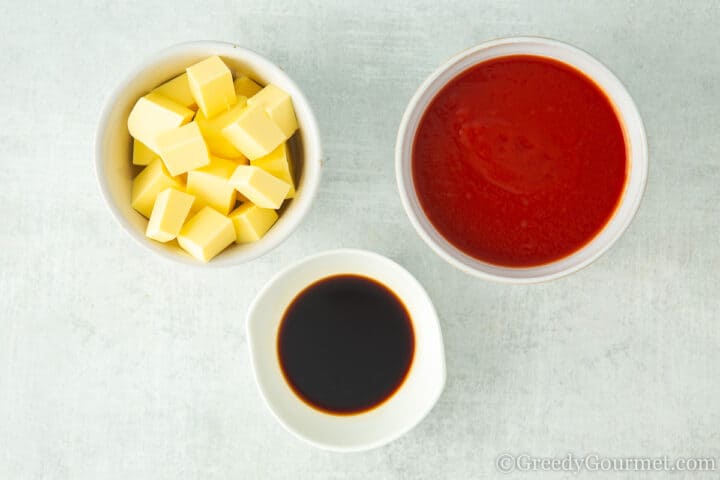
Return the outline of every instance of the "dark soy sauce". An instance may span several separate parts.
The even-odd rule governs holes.
[[[361,413],[377,406],[393,395],[402,384],[411,366],[415,345],[411,319],[402,301],[387,287],[369,278],[355,275],[338,275],[325,278],[309,286],[297,295],[285,312],[278,331],[277,349],[281,367],[286,380],[297,395],[309,405],[327,413],[344,415]]]

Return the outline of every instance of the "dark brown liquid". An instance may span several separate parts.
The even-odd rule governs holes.
[[[404,381],[413,359],[415,345],[411,319],[401,300],[385,286],[369,278],[353,275],[338,275],[323,279],[309,286],[297,296],[286,310],[278,331],[278,355],[285,378],[296,394],[308,404],[320,410],[335,414],[356,414],[373,408],[391,397]]]

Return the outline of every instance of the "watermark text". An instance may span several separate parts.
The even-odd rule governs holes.
[[[496,468],[500,473],[521,472],[545,472],[549,471],[578,473],[586,471],[591,472],[705,472],[718,470],[718,459],[710,457],[671,457],[667,456],[651,457],[612,457],[595,454],[577,455],[570,453],[557,457],[542,457],[524,454],[503,453],[496,458]]]

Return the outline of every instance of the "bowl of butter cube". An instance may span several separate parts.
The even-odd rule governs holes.
[[[166,258],[187,264],[225,266],[248,262],[268,252],[289,237],[308,213],[319,186],[322,154],[318,125],[308,101],[293,80],[280,68],[259,54],[229,43],[204,41],[180,44],[158,52],[139,66],[111,93],[101,114],[96,139],[96,171],[103,197],[117,221],[140,244]]]

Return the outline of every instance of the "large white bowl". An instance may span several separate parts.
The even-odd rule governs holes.
[[[284,204],[279,220],[262,239],[254,243],[231,246],[206,265],[213,266],[226,266],[246,262],[267,253],[287,238],[301,222],[309,210],[319,186],[322,155],[318,125],[309,103],[299,88],[282,69],[258,54],[230,43],[206,41],[179,44],[161,51],[146,59],[127,76],[108,97],[97,127],[96,146],[96,173],[103,196],[115,219],[138,243],[165,258],[192,265],[202,265],[179,248],[175,242],[163,244],[145,237],[147,220],[130,206],[132,178],[138,171],[131,163],[132,143],[127,127],[127,118],[136,100],[162,83],[184,72],[187,67],[210,56],[219,55],[234,73],[241,73],[249,76],[261,84],[274,83],[291,95],[300,130],[290,139],[290,147],[293,157],[297,187],[296,197]]]
[[[593,262],[611,247],[628,227],[639,207],[644,191],[647,177],[648,151],[645,130],[640,114],[630,95],[617,77],[605,66],[586,52],[562,42],[536,37],[513,37],[490,41],[464,51],[447,61],[425,80],[418,89],[406,109],[399,128],[395,151],[397,183],[404,208],[413,226],[426,243],[439,255],[454,266],[470,274],[487,279],[511,283],[531,283],[552,280],[577,271]],[[450,80],[474,65],[493,58],[522,54],[548,57],[567,64],[585,73],[608,95],[622,123],[628,150],[628,176],[620,203],[613,216],[601,232],[589,243],[571,255],[547,264],[526,268],[504,267],[481,261],[466,254],[447,241],[434,227],[423,212],[414,188],[411,166],[413,141],[420,120],[427,107],[434,97]]]
[[[441,330],[435,309],[426,292],[414,277],[398,264],[378,254],[360,250],[343,249],[326,252],[306,258],[280,272],[265,285],[250,307],[247,316],[247,335],[252,365],[259,388],[270,410],[285,428],[303,440],[320,448],[337,451],[357,451],[378,447],[391,441],[406,433],[427,415],[438,399],[444,387],[446,375],[444,352]],[[402,300],[410,315],[415,337],[415,350],[409,373],[400,388],[386,401],[374,409],[354,415],[335,415],[314,409],[298,398],[284,378],[277,353],[277,337],[280,324],[286,309],[298,293],[317,280],[339,274],[355,274],[372,278],[387,286]]]

